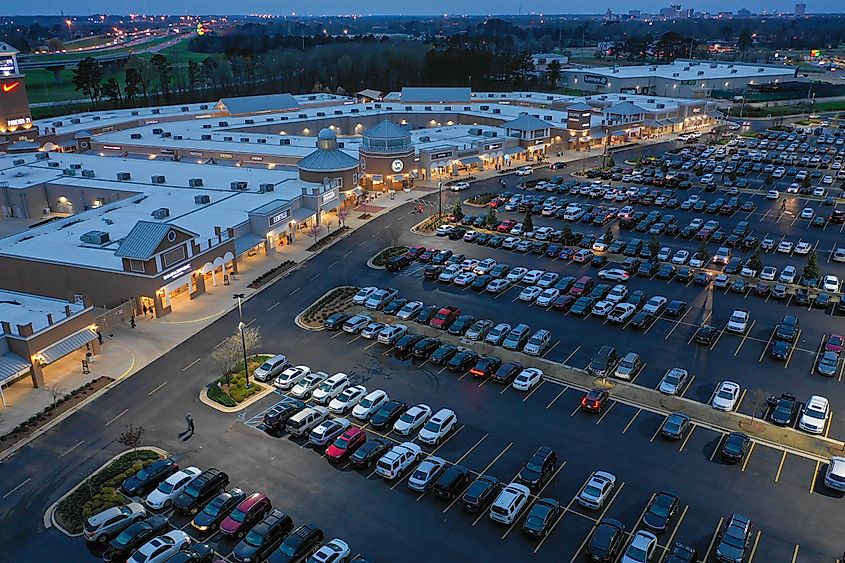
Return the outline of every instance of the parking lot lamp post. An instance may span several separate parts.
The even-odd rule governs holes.
[[[438,205],[439,209],[438,216],[442,218],[442,186],[443,182],[439,180],[438,185]]]
[[[238,326],[242,339],[242,345],[244,361],[245,387],[248,388],[251,386],[248,375],[248,369],[247,352],[244,331],[247,325],[243,322],[242,309],[242,300],[246,295],[242,293],[233,294],[233,298],[237,299],[240,322],[239,322]]]

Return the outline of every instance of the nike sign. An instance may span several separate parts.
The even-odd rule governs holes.
[[[12,83],[2,84],[2,89],[4,93],[8,93],[12,91],[20,85],[20,82],[14,82]]]

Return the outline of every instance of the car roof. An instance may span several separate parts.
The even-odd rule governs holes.
[[[244,510],[248,510],[252,508],[255,504],[262,500],[268,498],[262,493],[255,492],[251,495],[242,501],[238,506],[239,509]]]

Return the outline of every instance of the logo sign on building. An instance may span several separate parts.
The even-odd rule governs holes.
[[[195,151],[190,151],[189,154],[189,156],[194,157],[202,157],[204,153]]]
[[[271,217],[269,222],[270,226],[276,225],[277,224],[290,216],[290,210],[285,210]]]
[[[497,150],[501,148],[503,144],[499,143],[495,143],[493,144],[489,144],[484,146],[484,150],[489,151]]]
[[[22,117],[24,118],[11,119],[7,120],[7,126],[11,127],[15,126],[19,126],[23,125],[30,124],[32,121],[30,117]]]
[[[322,196],[322,204],[325,204],[334,200],[338,197],[338,193],[336,191],[332,190],[332,191],[324,193]]]
[[[13,75],[18,73],[18,69],[15,63],[15,58],[10,56],[4,56],[0,58],[0,76],[8,76]]]
[[[160,149],[160,154],[165,155],[175,155],[175,150],[173,149]]]
[[[102,149],[107,150],[118,151],[122,150],[122,146],[110,145],[103,145]]]
[[[263,157],[259,156],[251,156],[250,159],[252,161],[259,162],[263,161]]]
[[[452,154],[451,151],[446,151],[448,152],[444,152],[432,153],[430,156],[430,160],[434,161],[435,160],[439,160],[447,158],[450,158]]]
[[[229,153],[219,153],[219,158],[226,159],[233,159],[233,155]]]
[[[608,81],[607,77],[598,75],[590,74],[585,74],[583,79],[585,83],[591,84],[602,85],[607,85]]]
[[[187,263],[167,273],[162,276],[162,280],[166,282],[173,279],[178,277],[192,270],[192,267],[190,263]]]

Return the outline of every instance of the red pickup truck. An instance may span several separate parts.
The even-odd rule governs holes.
[[[439,329],[445,329],[456,320],[461,313],[459,308],[452,306],[448,306],[440,309],[434,316],[430,322],[430,326]]]

